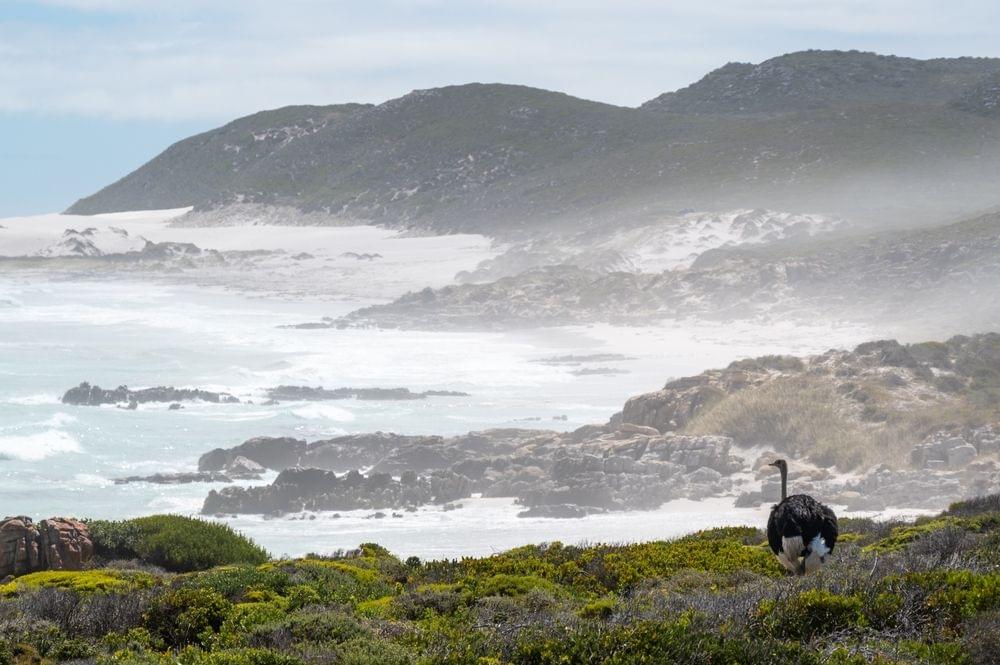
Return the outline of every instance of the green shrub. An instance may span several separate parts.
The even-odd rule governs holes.
[[[461,593],[459,584],[430,584],[421,586],[399,596],[396,601],[396,606],[403,617],[412,620],[420,619],[429,613],[448,616],[467,603],[468,597]]]
[[[755,358],[748,358],[732,362],[727,368],[750,371],[755,371],[772,370],[784,372],[801,372],[805,367],[803,361],[797,357],[784,355],[767,355]]]
[[[524,595],[538,588],[557,596],[561,591],[558,585],[545,579],[529,575],[517,575],[499,574],[484,578],[468,578],[462,582],[462,590],[469,596],[475,598],[481,598],[493,596],[506,596],[511,597]]]
[[[95,520],[88,522],[97,555],[105,558],[138,559],[177,572],[204,570],[218,566],[237,564],[261,564],[268,560],[267,552],[227,525],[176,515],[157,515],[118,522]]]
[[[84,660],[92,658],[96,655],[96,650],[93,645],[82,639],[66,639],[55,646],[47,655],[48,658],[58,662],[76,660]]]
[[[669,622],[641,622],[630,625],[605,627],[590,625],[557,637],[540,637],[525,633],[518,645],[518,652],[512,661],[525,665],[631,665],[640,663],[659,664],[683,663],[687,665],[777,665],[782,664],[819,665],[819,658],[799,644],[748,636],[727,637],[709,625],[686,618]]]
[[[411,665],[414,661],[413,657],[402,647],[386,641],[375,638],[355,638],[344,643],[335,650],[336,658],[335,662],[339,665]]]
[[[980,574],[964,570],[939,571],[921,573],[911,573],[904,576],[905,583],[914,584],[926,593],[926,607],[930,616],[947,634],[956,631],[962,621],[983,612],[1000,610],[1000,573],[996,572]]]
[[[181,665],[303,665],[303,661],[290,655],[266,649],[252,648],[207,652],[191,649],[184,651],[177,660]]]
[[[764,531],[754,527],[742,526],[734,527],[719,527],[699,531],[680,538],[678,542],[716,540],[730,541],[744,545],[760,545],[766,541],[766,535]]]
[[[884,553],[898,551],[920,539],[942,529],[955,528],[975,533],[984,533],[1000,529],[1000,514],[990,513],[971,517],[957,517],[945,516],[922,520],[918,520],[914,524],[895,527],[888,536],[864,548],[864,551]]]
[[[729,540],[684,540],[635,544],[611,549],[601,557],[608,589],[621,590],[634,586],[644,579],[669,576],[683,570],[694,570],[718,573],[729,573],[745,570],[761,575],[777,577],[783,575],[782,569],[769,551],[763,548],[746,546]],[[590,552],[584,555],[584,568],[589,564]]]
[[[987,514],[996,513],[1000,513],[1000,494],[994,494],[957,502],[951,504],[945,514],[958,517],[970,517]]]
[[[816,589],[805,591],[784,601],[767,601],[760,606],[759,611],[768,630],[776,637],[804,641],[809,641],[816,637],[848,629],[863,627],[866,623],[861,598],[851,595],[840,595],[824,590]]]
[[[591,619],[606,619],[610,618],[618,606],[618,602],[617,598],[613,596],[600,598],[588,603],[581,609],[579,613],[581,617]]]
[[[332,603],[355,605],[361,602],[399,593],[399,586],[383,579],[377,570],[362,567],[365,563],[354,560],[331,560],[306,559],[276,563],[279,570],[288,575],[292,584],[309,587],[315,591],[316,596],[311,598],[311,602]]]
[[[21,576],[11,583],[0,588],[0,597],[13,594],[26,589],[57,588],[84,594],[120,592],[152,587],[158,582],[154,576],[144,573],[101,569],[82,571],[42,571]]]
[[[286,610],[283,604],[263,602],[249,602],[234,605],[226,617],[219,630],[219,644],[227,647],[242,646],[247,646],[246,639],[249,633],[259,626],[263,626],[282,619],[286,614]]]
[[[188,585],[211,589],[234,601],[243,599],[248,591],[268,591],[278,595],[285,595],[290,585],[290,579],[288,574],[282,571],[271,568],[245,565],[238,565],[219,568],[198,574],[190,578],[186,583]]]
[[[289,615],[277,621],[254,627],[249,634],[251,643],[264,646],[275,646],[287,644],[339,644],[369,634],[354,616],[338,612],[329,611]]]
[[[1000,611],[991,611],[975,617],[967,622],[963,627],[963,644],[972,665],[994,665],[1000,653]]]
[[[164,640],[168,645],[181,646],[192,644],[204,644],[219,630],[228,616],[232,606],[221,594],[210,589],[194,588],[181,588],[169,592],[158,598],[146,612],[145,623],[150,632]]]

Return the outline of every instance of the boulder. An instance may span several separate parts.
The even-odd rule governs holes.
[[[43,520],[36,526],[29,517],[6,517],[0,523],[0,579],[12,575],[21,575],[46,570],[79,570],[93,557],[94,549],[87,527],[83,522],[65,518],[52,518]]]
[[[0,579],[12,575],[21,575],[43,569],[41,554],[39,546],[39,532],[29,517],[6,517],[0,525]]]
[[[619,431],[634,434],[649,436],[658,436],[661,434],[659,430],[653,427],[629,423],[624,423],[619,427]]]
[[[49,570],[80,570],[94,556],[94,548],[87,525],[80,521],[66,518],[50,518],[39,523],[40,551]]]
[[[522,518],[574,519],[579,519],[595,512],[604,512],[593,508],[577,506],[570,504],[557,504],[553,505],[544,505],[532,507],[524,511],[518,513],[517,517]]]
[[[263,466],[254,461],[243,456],[237,456],[224,468],[224,474],[230,478],[239,479],[259,479],[266,470]]]

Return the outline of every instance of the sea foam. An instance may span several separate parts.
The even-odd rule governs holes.
[[[59,454],[81,452],[80,443],[68,433],[58,430],[48,430],[43,432],[29,435],[16,435],[0,436],[0,456],[30,462],[38,461]]]

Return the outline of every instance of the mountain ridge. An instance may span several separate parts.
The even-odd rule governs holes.
[[[843,213],[880,219],[941,216],[996,204],[994,172],[1000,172],[1000,119],[994,112],[993,75],[1000,76],[1000,60],[959,59],[928,61],[839,52],[808,52],[783,56],[758,65],[726,65],[689,87],[630,109],[527,86],[477,83],[415,91],[377,105],[294,106],[253,114],[177,143],[129,175],[74,204],[67,212],[80,214],[192,206],[202,211],[241,202],[289,207],[335,220],[441,232],[476,232],[496,236],[554,227],[614,226],[663,209],[738,207],[780,207],[793,211]],[[752,114],[733,112],[731,99],[715,94],[719,78],[753,82],[735,95],[789,105]],[[768,81],[790,80],[782,97]],[[852,84],[857,90],[853,101],[841,91]],[[746,66],[769,76],[748,76]]]

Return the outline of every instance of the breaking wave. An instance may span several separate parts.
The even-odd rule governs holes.
[[[27,435],[12,435],[0,436],[0,457],[25,461],[39,461],[58,454],[81,452],[80,443],[68,433],[58,430],[48,430],[40,433]]]

